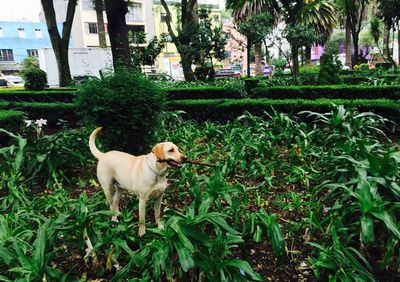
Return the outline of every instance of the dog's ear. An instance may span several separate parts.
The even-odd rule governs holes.
[[[152,150],[152,153],[154,153],[157,159],[158,160],[162,160],[164,159],[164,155],[163,144],[158,144],[154,146]]]

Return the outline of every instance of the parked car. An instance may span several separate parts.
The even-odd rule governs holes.
[[[15,87],[16,85],[10,81],[3,77],[0,77],[0,88]]]
[[[95,76],[91,75],[80,75],[78,76],[73,76],[73,79],[75,83],[80,84],[85,82],[89,80],[99,80],[99,78]]]
[[[241,74],[231,69],[220,69],[215,71],[215,78],[240,78],[241,76]]]
[[[150,80],[163,81],[175,81],[175,79],[171,76],[167,74],[161,73],[146,73],[146,77]]]
[[[11,75],[7,75],[3,77],[5,78],[5,79],[10,82],[15,86],[22,86],[24,85],[24,81],[23,80],[20,76]]]

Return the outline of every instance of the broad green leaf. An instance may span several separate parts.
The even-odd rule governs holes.
[[[242,269],[252,280],[257,281],[264,281],[264,280],[261,275],[260,275],[253,270],[247,261],[235,259],[231,259],[224,262],[222,263],[226,266],[230,266],[233,267],[240,269]]]
[[[379,219],[383,221],[388,229],[399,239],[400,239],[400,231],[398,227],[396,225],[392,218],[387,211],[372,211],[371,214],[372,214]]]
[[[179,260],[179,262],[184,272],[187,272],[190,268],[194,267],[194,262],[193,258],[191,254],[191,251],[184,247],[182,243],[181,245],[181,242],[173,242],[173,243],[178,254]]]
[[[374,227],[374,221],[372,217],[368,215],[363,215],[361,218],[361,242],[364,244],[369,244],[373,242],[374,242],[375,238]]]

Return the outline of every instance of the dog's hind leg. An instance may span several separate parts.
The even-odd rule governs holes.
[[[114,211],[113,207],[114,201],[114,197],[115,191],[114,182],[112,178],[105,177],[101,177],[99,176],[98,178],[101,186],[105,195],[111,211]],[[117,217],[113,215],[112,219],[113,221],[117,221]]]
[[[154,206],[155,218],[156,224],[157,224],[159,228],[163,229],[164,226],[163,225],[160,221],[160,216],[161,204],[163,196],[162,194],[161,196],[160,196],[154,200]]]
[[[115,216],[119,216],[120,213],[119,208],[119,204],[122,193],[122,190],[118,184],[118,183],[115,182],[114,185],[114,192],[115,190],[113,197],[113,202],[111,208],[111,210],[115,212]]]

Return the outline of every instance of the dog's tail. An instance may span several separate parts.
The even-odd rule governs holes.
[[[89,140],[89,147],[92,154],[98,159],[104,154],[98,150],[95,144],[95,140],[98,132],[103,128],[101,127],[97,127],[91,134]]]

